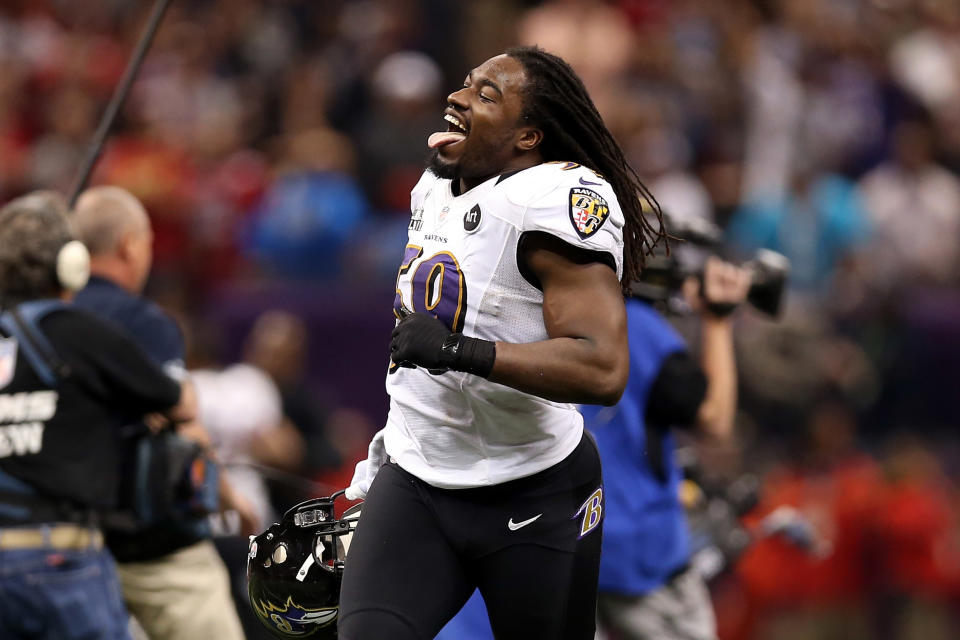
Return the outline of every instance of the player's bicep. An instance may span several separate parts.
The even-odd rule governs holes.
[[[616,272],[608,265],[595,259],[596,253],[579,249],[551,235],[542,234],[529,237],[518,257],[540,285],[543,293],[542,311],[547,339],[521,344],[498,342],[495,362],[490,380],[554,401],[612,405],[620,399],[627,381],[629,362],[626,329],[626,312]]]
[[[580,249],[546,233],[527,233],[521,258],[527,270],[536,280],[543,292],[543,318],[548,335],[552,338],[564,337],[587,340],[604,349],[621,349],[626,353],[626,317],[621,288],[616,273],[605,258],[606,254]]]

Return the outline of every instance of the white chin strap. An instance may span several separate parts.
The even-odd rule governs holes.
[[[70,240],[58,252],[56,264],[56,273],[61,286],[71,291],[78,291],[86,285],[90,274],[90,255],[84,244],[76,240]]]
[[[310,568],[315,562],[313,553],[308,553],[296,576],[296,580],[302,582],[304,581]]]

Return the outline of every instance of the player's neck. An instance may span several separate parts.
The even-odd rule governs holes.
[[[459,189],[456,194],[458,195],[463,194],[496,176],[526,169],[541,164],[543,160],[539,153],[527,153],[512,159],[504,165],[500,170],[487,176],[482,177],[460,178],[459,183]]]

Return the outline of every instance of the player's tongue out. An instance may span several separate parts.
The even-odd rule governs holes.
[[[430,135],[427,142],[429,148],[435,149],[449,145],[464,140],[468,131],[468,127],[462,118],[449,111],[444,113],[443,119],[448,125],[446,131],[439,131]]]
[[[465,139],[465,134],[457,131],[440,131],[430,135],[428,139],[428,147],[434,149],[448,145]]]

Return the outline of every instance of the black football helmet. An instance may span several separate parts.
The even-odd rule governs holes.
[[[251,606],[257,618],[278,638],[309,638],[323,640],[336,638],[341,580],[350,540],[358,520],[361,505],[356,505],[346,510],[338,520],[334,515],[334,500],[345,492],[340,491],[327,498],[312,499],[301,503],[288,510],[279,522],[272,525],[262,534],[250,537],[247,567],[248,592]]]

